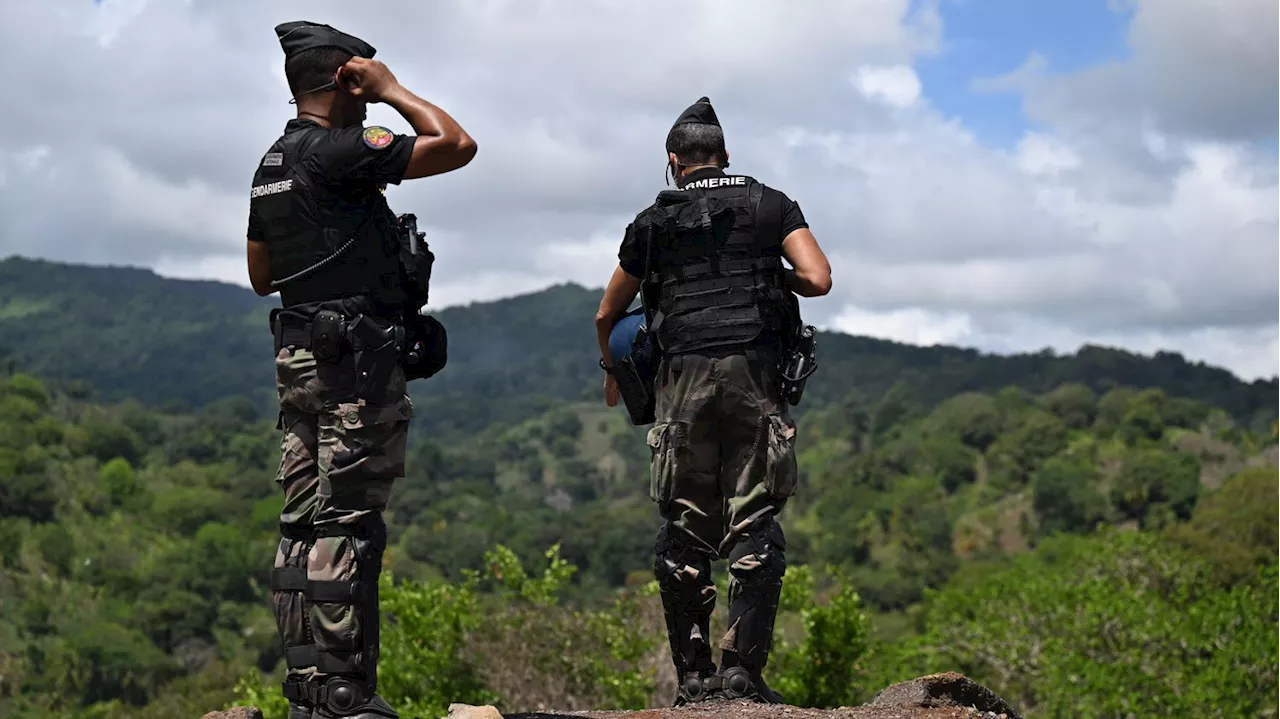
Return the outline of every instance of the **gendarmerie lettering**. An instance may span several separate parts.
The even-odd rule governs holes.
[[[292,178],[254,186],[251,191],[251,198],[255,198],[267,195],[290,191],[292,188],[293,181]]]
[[[743,176],[726,176],[724,177],[710,177],[687,183],[679,189],[685,190],[692,188],[708,189],[717,187],[745,185],[747,178]]]

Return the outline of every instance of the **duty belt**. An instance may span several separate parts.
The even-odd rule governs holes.
[[[321,360],[337,356],[346,342],[351,320],[343,314],[331,309],[322,309],[314,313],[305,313],[288,309],[274,309],[270,318],[276,353],[283,347],[298,348],[312,351]]]
[[[299,322],[281,322],[277,340],[281,346],[309,349],[312,342],[313,321],[309,320]]]

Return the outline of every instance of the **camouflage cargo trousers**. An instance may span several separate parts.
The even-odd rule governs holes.
[[[667,358],[658,370],[655,423],[646,436],[652,453],[650,495],[671,529],[672,538],[702,553],[725,559],[757,519],[779,513],[797,489],[797,468],[794,450],[796,426],[779,394],[775,370],[767,355],[757,358],[738,353],[720,357],[686,354]]]
[[[767,660],[785,565],[785,538],[776,517],[797,489],[798,472],[794,450],[796,426],[780,396],[776,365],[769,355],[750,352],[717,357],[688,354],[667,358],[658,369],[655,424],[647,435],[652,454],[650,489],[665,523],[659,531],[655,551],[655,574],[661,589],[673,660],[679,673],[710,670],[709,619],[716,606],[716,588],[711,577],[711,561],[725,558],[730,566],[728,627],[718,646],[724,652],[723,667],[742,666],[758,674]]]
[[[310,588],[316,583],[354,583],[362,594],[348,598],[329,596],[311,600],[298,585],[278,589],[273,582],[272,603],[291,676],[319,678],[329,673],[375,674],[378,648],[376,584],[386,535],[381,516],[390,498],[394,479],[404,475],[407,431],[413,411],[403,371],[396,367],[381,396],[373,402],[355,399],[353,361],[349,351],[336,361],[317,362],[309,350],[283,347],[276,356],[277,387],[283,433],[277,481],[285,497],[280,519],[282,538],[275,560],[276,570],[290,570]],[[375,527],[372,540],[369,535],[345,527]]]

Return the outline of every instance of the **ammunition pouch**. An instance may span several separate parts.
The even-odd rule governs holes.
[[[409,297],[409,305],[416,307],[426,306],[429,299],[429,288],[435,257],[425,239],[425,233],[418,231],[416,214],[406,213],[396,217],[399,246],[398,257],[405,291]]]
[[[436,318],[409,312],[405,319],[406,338],[404,351],[400,359],[407,381],[423,378],[431,378],[447,365],[447,330]]]
[[[276,354],[284,347],[308,349],[319,362],[334,361],[339,357],[346,340],[347,326],[342,315],[331,309],[321,309],[313,314],[305,311],[278,308],[271,311],[270,320]]]

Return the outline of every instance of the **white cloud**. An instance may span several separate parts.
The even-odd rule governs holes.
[[[1079,167],[1081,163],[1080,159],[1066,143],[1048,134],[1037,132],[1028,132],[1019,142],[1017,148],[1017,162],[1019,169],[1028,174],[1035,175],[1051,175]]]
[[[877,312],[867,311],[849,305],[828,324],[833,329],[851,334],[867,336],[910,344],[928,346],[940,344],[949,345],[972,342],[974,333],[970,317],[962,313],[940,313],[914,308]]]
[[[40,73],[17,73],[0,107],[0,251],[82,262],[145,264],[171,276],[214,277],[243,284],[247,188],[255,162],[291,115],[273,25],[302,16],[366,37],[405,85],[450,111],[479,140],[480,154],[465,170],[388,189],[392,207],[417,213],[438,257],[433,306],[502,297],[569,280],[599,287],[609,278],[624,225],[664,187],[662,141],[672,119],[699,95],[710,95],[724,124],[734,170],[755,175],[798,200],[835,268],[833,295],[803,304],[812,322],[904,341],[958,343],[993,350],[1071,349],[1088,340],[1148,351],[1163,347],[1222,364],[1250,377],[1277,372],[1277,172],[1275,156],[1257,147],[1276,131],[1275,2],[1242,0],[1228,10],[1186,0],[1138,1],[1130,33],[1132,58],[1062,77],[1037,55],[1002,78],[974,83],[977,90],[1020,92],[1037,127],[1006,150],[984,146],[963,123],[932,108],[912,64],[943,46],[944,28],[934,2],[857,0],[788,4],[765,0],[655,3],[579,2],[569,6],[501,0],[404,3],[373,14],[336,0],[294,6],[253,2],[92,4],[62,1],[0,4],[0,41]],[[407,124],[389,107],[373,106],[368,119],[407,132]],[[703,28],[707,42],[687,42],[687,28]]]
[[[884,103],[894,108],[905,108],[911,106],[920,97],[921,85],[918,76],[911,67],[902,65],[884,67],[860,67],[853,79],[856,88],[866,98]]]

